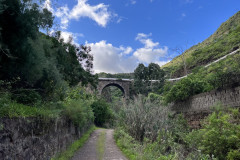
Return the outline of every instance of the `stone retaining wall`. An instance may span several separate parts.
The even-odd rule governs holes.
[[[174,111],[178,113],[183,113],[183,114],[192,128],[197,128],[201,127],[200,124],[201,119],[205,118],[210,112],[211,114],[211,107],[219,103],[223,104],[226,107],[240,107],[240,85],[239,87],[220,90],[215,90],[208,92],[199,94],[191,97],[185,101],[173,103],[168,106]]]
[[[56,120],[52,120],[47,122],[41,119],[31,118],[16,118],[12,119],[6,118],[0,118],[0,159],[3,160],[49,160],[57,153],[62,151],[66,149],[72,142],[81,137],[81,135],[92,125],[90,124],[85,127],[81,128],[81,129],[73,125],[73,123],[69,120],[64,119]]]

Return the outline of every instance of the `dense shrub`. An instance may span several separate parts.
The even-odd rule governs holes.
[[[21,117],[39,117],[44,119],[45,120],[53,119],[54,118],[58,118],[60,115],[60,113],[62,110],[55,108],[51,108],[51,109],[45,106],[39,107],[35,106],[31,106],[17,103],[16,101],[11,100],[11,94],[9,93],[3,93],[5,94],[0,94],[0,117],[7,117],[12,118]]]
[[[65,115],[73,121],[76,125],[81,126],[79,127],[86,125],[84,124],[90,123],[94,121],[94,117],[92,109],[90,105],[92,104],[88,101],[83,100],[79,99],[80,100],[73,100],[71,101],[66,105],[65,106],[63,113]]]
[[[227,159],[232,160],[239,159],[240,141],[240,127],[239,122],[240,114],[238,110],[239,109],[231,109],[230,111],[226,112],[223,111],[218,109],[214,112],[207,118],[203,121],[203,128],[199,130],[194,131],[188,134],[186,139],[189,143],[190,144],[190,148],[194,148],[197,150],[201,150],[202,153],[210,155],[211,157],[215,157],[221,160],[223,160]]]
[[[112,123],[112,121],[114,117],[113,118],[113,113],[111,109],[109,104],[105,101],[102,99],[97,99],[99,100],[95,100],[91,105],[92,108],[94,113],[95,119],[94,121],[97,126],[102,126],[107,124],[105,123]]]
[[[207,86],[206,82],[203,81],[203,80],[193,77],[189,76],[189,77],[184,78],[177,82],[172,86],[169,89],[169,86],[166,86],[165,89],[165,100],[167,103],[175,101],[181,101],[186,99],[191,96],[205,91],[205,87]]]
[[[20,89],[16,91],[12,97],[12,99],[13,99],[20,103],[25,104],[32,105],[36,103],[41,102],[42,96],[41,98],[40,94],[33,89],[32,90],[30,89]]]
[[[138,141],[132,136],[123,128],[117,128],[114,133],[114,137],[118,146],[123,152],[130,160],[173,160],[184,159],[184,146],[176,142],[174,137],[172,133],[174,133],[169,131],[171,130],[166,130],[158,133],[158,136],[156,140],[152,141],[147,138],[144,138],[143,142]]]
[[[72,121],[76,126],[81,127],[91,124],[94,122],[94,114],[91,106],[92,102],[93,104],[94,96],[86,93],[85,89],[80,87],[76,87],[68,90],[67,96],[64,101],[52,102],[43,103],[32,106],[33,105],[28,105],[20,104],[10,98],[12,97],[11,93],[4,92],[3,94],[0,94],[0,117],[8,117],[12,118],[17,117],[34,117],[43,118],[44,120],[55,119],[62,117],[66,117]]]
[[[156,139],[159,130],[164,129],[164,127],[167,117],[170,112],[169,108],[159,105],[157,101],[151,102],[151,100],[140,95],[140,96],[135,97],[135,99],[128,103],[124,103],[122,104],[118,122],[119,122],[119,125],[123,126],[130,134],[132,136],[136,139],[140,141],[143,141],[144,137],[152,139]]]

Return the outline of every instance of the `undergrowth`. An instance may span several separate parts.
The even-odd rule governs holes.
[[[240,114],[239,109],[227,108],[219,104],[212,108],[214,108],[213,112],[201,122],[203,128],[194,130],[189,130],[185,124],[186,122],[181,115],[172,117],[170,115],[167,119],[163,119],[163,125],[158,130],[156,139],[149,139],[147,134],[143,134],[143,139],[139,140],[135,134],[140,134],[140,132],[131,132],[131,130],[136,130],[136,126],[132,126],[130,131],[126,125],[130,125],[124,122],[115,130],[114,137],[117,145],[130,160],[236,160],[240,159]],[[139,118],[134,118],[136,119],[130,123],[136,124]],[[127,110],[128,114],[133,114]],[[138,113],[134,112],[136,117]],[[143,110],[142,114],[146,112]],[[145,124],[141,125],[145,127]]]

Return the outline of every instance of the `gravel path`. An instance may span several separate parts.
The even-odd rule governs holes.
[[[114,130],[110,129],[96,129],[91,135],[89,139],[86,143],[75,155],[72,159],[73,160],[127,160],[127,159],[121,152],[116,145],[114,140],[113,135]],[[105,146],[104,149],[102,148],[97,147],[100,146]],[[104,138],[99,138],[102,136],[104,136]],[[103,153],[103,157],[102,155]]]

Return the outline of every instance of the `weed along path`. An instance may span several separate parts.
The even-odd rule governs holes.
[[[121,152],[116,145],[114,140],[113,135],[114,130],[110,129],[96,129],[92,134],[84,146],[78,151],[76,153],[72,160],[127,160],[127,159]]]

